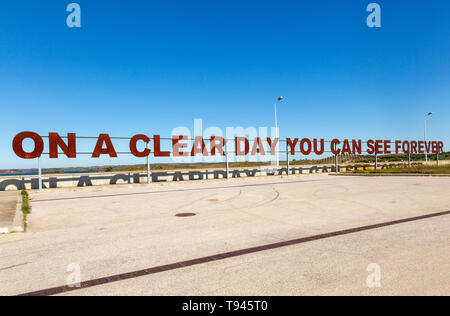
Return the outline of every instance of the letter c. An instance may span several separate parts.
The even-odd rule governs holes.
[[[151,152],[150,149],[146,148],[145,150],[141,152],[137,150],[137,142],[140,140],[145,141],[143,142],[148,143],[150,142],[150,138],[145,135],[134,135],[130,141],[130,150],[132,154],[136,157],[140,157],[140,158],[149,156],[150,152]]]
[[[331,150],[334,155],[339,155],[341,153],[341,149],[337,149],[336,146],[340,144],[340,141],[337,139],[333,139],[331,143]]]

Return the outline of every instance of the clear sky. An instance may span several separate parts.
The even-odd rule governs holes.
[[[423,139],[423,115],[432,110],[435,114],[429,121],[429,139],[444,140],[449,151],[450,137],[450,0],[415,1],[411,0],[368,1],[354,0],[305,1],[301,0],[177,0],[152,1],[134,0],[78,0],[82,10],[82,27],[70,29],[66,24],[66,7],[71,1],[41,1],[15,0],[2,2],[0,10],[0,102],[1,106],[0,169],[36,167],[36,161],[24,161],[15,157],[11,145],[13,137],[20,131],[34,131],[42,134],[75,132],[79,135],[94,136],[105,132],[115,136],[130,136],[137,133],[169,135],[176,126],[193,127],[193,119],[202,118],[204,127],[211,126],[274,126],[273,102],[280,94],[286,97],[279,109],[280,137]],[[371,2],[378,2],[382,9],[382,28],[368,28],[366,7]],[[45,163],[45,167],[111,163],[107,160],[81,158],[71,162],[63,159]],[[112,163],[135,163],[136,159],[124,157]]]

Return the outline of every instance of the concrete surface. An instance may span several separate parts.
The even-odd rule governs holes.
[[[7,233],[11,232],[14,225],[16,214],[16,210],[20,194],[16,191],[14,192],[0,192],[0,234]]]
[[[67,267],[73,263],[79,264],[83,281],[271,243],[449,210],[450,206],[450,178],[397,177],[393,178],[332,177],[321,174],[283,178],[251,178],[221,181],[155,184],[149,185],[53,190],[33,194],[33,212],[29,218],[28,233],[0,236],[0,295],[12,295],[64,285],[68,276]],[[261,252],[67,293],[67,295],[357,295],[450,295],[450,216],[439,217]],[[368,264],[377,263],[381,269],[381,288],[367,288]],[[195,212],[196,217],[178,218],[173,215],[184,212]]]

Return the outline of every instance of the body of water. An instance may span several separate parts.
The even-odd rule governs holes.
[[[38,175],[38,172],[25,172],[21,173],[0,173],[0,176],[29,176]],[[91,170],[87,171],[63,171],[57,173],[59,174],[79,174],[94,173],[102,171],[100,170]],[[42,173],[43,175],[48,174],[56,174],[53,172],[44,172]],[[117,170],[112,170],[115,171]]]

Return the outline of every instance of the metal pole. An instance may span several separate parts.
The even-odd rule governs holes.
[[[411,152],[408,152],[408,167],[411,167]]]
[[[437,167],[438,165],[439,167],[439,150],[436,154]]]
[[[39,191],[42,191],[42,174],[41,161],[41,157],[42,156],[38,157],[38,183]]]
[[[228,151],[228,146],[226,138],[225,141],[225,149],[226,165],[226,179],[229,179],[229,168]]]
[[[275,102],[275,121],[276,135],[276,139],[278,139],[278,132],[277,115],[277,102]],[[276,155],[276,164],[277,170],[279,167],[279,143],[277,143],[276,150],[277,150]]]
[[[151,182],[151,173],[150,156],[150,152],[149,155],[147,157],[147,183],[150,184]],[[149,149],[149,143],[147,143],[147,149]]]
[[[291,175],[290,174],[290,161],[289,152],[288,143],[286,139],[286,154],[287,164],[286,162],[287,166],[287,176]]]
[[[335,155],[335,172],[338,173],[339,171],[339,170],[338,155]]]
[[[424,118],[424,135],[425,145],[427,141],[427,128],[426,121],[427,115],[425,115]],[[427,150],[425,150],[425,159],[426,163],[428,161],[428,157]]]
[[[379,169],[378,168],[378,156],[379,155],[375,154],[375,170]]]

